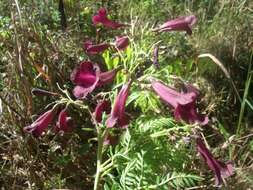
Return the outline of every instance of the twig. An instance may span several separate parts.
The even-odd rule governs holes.
[[[198,186],[187,188],[185,189],[188,190],[201,189],[208,187],[205,185],[200,185],[202,186]]]
[[[236,141],[240,140],[253,136],[253,134],[248,134],[248,135],[241,137],[237,139],[236,140]]]
[[[23,71],[22,60],[21,53],[22,49],[21,51],[21,46],[19,42],[18,35],[16,27],[16,23],[13,13],[11,14],[12,16],[13,23],[15,27],[14,28],[15,39],[17,50],[18,58],[17,62],[18,61],[20,72],[22,78],[23,75]]]
[[[13,0],[15,1],[15,5],[16,5],[19,17],[21,26],[23,26],[22,18],[20,9],[19,5],[18,0]]]

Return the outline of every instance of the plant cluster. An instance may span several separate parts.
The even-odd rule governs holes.
[[[0,4],[0,166],[0,189],[71,189],[75,190],[100,188],[108,190],[115,189],[218,189],[246,189],[253,186],[253,125],[252,63],[253,19],[251,0],[225,1],[126,0],[68,0],[46,1],[2,0]]]
[[[108,43],[106,38],[103,34],[104,28],[115,30],[131,26],[132,25],[119,23],[109,18],[105,8],[100,8],[97,14],[92,17],[93,24],[96,29],[96,34],[94,39],[86,39],[83,45],[83,49],[89,58],[82,61],[72,72],[70,78],[74,86],[71,94],[69,89],[63,89],[58,85],[61,93],[58,93],[36,88],[31,91],[35,96],[53,96],[55,101],[46,106],[51,108],[38,117],[31,125],[24,127],[24,131],[31,134],[36,137],[41,137],[48,128],[49,124],[53,123],[54,118],[58,115],[58,120],[54,127],[51,131],[62,136],[66,133],[73,133],[77,125],[75,119],[69,116],[70,111],[72,106],[78,108],[80,112],[86,112],[95,127],[93,131],[97,135],[93,138],[97,143],[97,152],[96,171],[94,183],[94,190],[96,190],[104,184],[104,189],[162,189],[168,186],[177,187],[185,187],[193,185],[202,178],[191,174],[182,174],[175,172],[165,172],[168,168],[163,171],[164,175],[158,175],[153,185],[147,182],[153,181],[152,176],[149,176],[150,172],[155,171],[155,168],[149,168],[144,161],[145,156],[153,151],[153,158],[149,161],[157,161],[156,154],[156,143],[160,144],[163,142],[148,142],[148,145],[153,144],[148,151],[144,146],[139,153],[138,148],[142,147],[142,142],[132,142],[129,133],[129,127],[136,126],[140,123],[145,124],[144,120],[146,116],[137,114],[138,110],[132,105],[132,109],[126,110],[132,104],[139,104],[138,101],[141,102],[139,94],[131,94],[131,88],[135,88],[138,93],[147,93],[144,99],[148,105],[146,109],[155,108],[158,100],[156,94],[167,105],[172,108],[175,121],[183,125],[178,127],[174,122],[165,116],[159,119],[152,119],[152,122],[148,121],[148,129],[140,125],[139,134],[130,134],[143,136],[147,135],[151,138],[157,138],[168,134],[173,130],[188,136],[182,137],[184,144],[188,144],[189,140],[196,141],[196,149],[203,158],[210,170],[212,170],[215,176],[215,185],[220,186],[225,178],[231,176],[234,172],[234,168],[231,162],[224,163],[216,159],[209,150],[200,132],[209,122],[208,117],[199,113],[197,102],[200,94],[199,90],[191,84],[182,81],[180,90],[170,87],[155,77],[157,72],[162,69],[159,63],[159,43],[155,43],[153,50],[153,66],[151,65],[140,74],[140,68],[142,66],[137,63],[129,65],[129,61],[134,59],[131,48],[134,47],[134,39],[125,34],[117,36],[114,43]],[[185,31],[188,35],[192,35],[192,28],[197,22],[196,16],[190,15],[170,20],[151,31],[159,35],[164,32],[177,31]],[[159,128],[170,121],[174,127],[159,131]],[[121,166],[118,157],[124,157],[123,167]],[[153,130],[152,127],[157,131],[149,135],[147,131]],[[165,152],[164,154],[173,157],[173,152]],[[98,63],[102,55],[104,64]],[[121,87],[117,94],[113,94],[119,87]],[[151,68],[152,74],[145,72]],[[140,147],[135,147],[131,144],[139,144]],[[136,150],[136,153],[133,160],[130,160]],[[164,141],[165,150],[169,149]],[[102,183],[103,178],[106,183]],[[137,141],[142,139],[135,138]],[[92,104],[96,101],[96,105]],[[150,141],[149,137],[146,140]],[[117,176],[120,177],[117,181]]]

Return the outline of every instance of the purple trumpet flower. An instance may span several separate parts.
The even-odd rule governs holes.
[[[36,96],[58,96],[59,94],[45,90],[37,88],[33,88],[31,91],[32,94]]]
[[[104,100],[100,102],[99,102],[96,107],[95,109],[94,116],[94,120],[95,118],[96,122],[101,123],[102,121],[102,116],[104,112],[107,114],[109,114],[111,110],[111,103],[108,101]]]
[[[173,108],[174,108],[174,116],[176,120],[182,120],[186,122],[187,123],[196,123],[203,126],[207,124],[208,122],[208,117],[198,114],[196,110],[196,105],[197,93],[193,91],[191,91],[184,93],[180,93],[178,92],[174,89],[167,86],[162,83],[157,81],[153,81],[152,83],[152,87],[156,93],[162,100],[168,104]]]
[[[111,111],[111,103],[108,101],[104,100],[100,102],[99,102],[96,107],[95,110],[94,114],[93,114],[94,116],[94,120],[95,118],[96,122],[101,123],[102,121],[103,112],[104,113],[109,114]],[[104,145],[116,145],[118,142],[119,138],[119,134],[113,134],[109,133],[105,136]]]
[[[97,85],[98,87],[106,84],[110,84],[114,79],[117,74],[118,71],[122,69],[121,68],[120,66],[112,70],[100,73],[99,76],[99,80]]]
[[[86,97],[88,93],[92,92],[95,88],[99,80],[99,77],[100,69],[98,65],[88,61],[83,61],[78,68],[74,69],[74,70],[71,75],[71,81],[76,85],[73,91],[74,96],[81,99]]]
[[[191,29],[193,25],[197,22],[197,19],[195,15],[191,15],[189,16],[185,16],[179,17],[173,20],[168,21],[166,22],[156,29],[154,31],[162,32],[169,31],[185,31],[190,35],[192,34],[192,30]]]
[[[54,111],[52,110],[50,110],[44,113],[45,114],[40,115],[38,119],[36,120],[30,125],[23,128],[24,132],[30,133],[36,137],[37,137],[41,136],[44,131],[48,128],[48,126],[52,121],[54,117]]]
[[[84,46],[83,46],[86,53],[91,55],[95,55],[103,52],[111,46],[108,44],[102,43],[95,45],[91,42],[93,41],[87,40],[84,42]]]
[[[57,133],[61,131],[65,132],[63,133],[71,132],[73,130],[74,126],[73,121],[71,117],[68,117],[66,108],[62,110],[61,111],[58,116],[58,121],[55,128],[55,132]]]
[[[132,82],[132,80],[130,80],[127,84],[123,85],[119,93],[116,98],[113,109],[112,110],[109,118],[107,119],[106,124],[107,127],[110,128],[114,127],[117,123],[117,127],[120,128],[127,128],[129,123],[129,119],[128,119],[126,114],[125,113],[125,106],[127,98],[129,94],[130,87]]]
[[[129,38],[126,36],[120,36],[122,37],[116,36],[116,48],[120,50],[125,50],[129,44]]]
[[[87,61],[85,61],[80,64],[80,66],[75,69],[74,70],[71,75],[71,80],[76,86],[73,91],[74,96],[77,98],[82,99],[86,97],[88,93],[91,93],[95,88],[112,82],[120,68],[117,68],[110,71],[104,72],[101,73],[98,65],[94,63]]]
[[[222,179],[230,176],[233,175],[234,170],[233,165],[231,162],[226,163],[226,164],[218,160],[216,160],[210,152],[205,145],[203,141],[199,136],[196,140],[197,142],[197,149],[206,162],[209,168],[214,172],[215,176],[215,185],[221,185],[222,181]]]
[[[97,15],[95,15],[92,17],[92,21],[94,25],[96,25],[100,23],[106,27],[114,29],[116,29],[127,25],[124,24],[121,24],[116,22],[109,19],[108,20],[107,13],[107,12],[105,8],[100,8]]]

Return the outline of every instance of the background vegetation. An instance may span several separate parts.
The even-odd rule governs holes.
[[[90,19],[100,7],[105,7],[112,18],[132,25],[118,32],[118,35],[128,34],[131,44],[123,56],[128,68],[137,68],[136,76],[141,81],[153,76],[178,88],[183,82],[190,82],[200,89],[202,98],[199,104],[201,112],[207,114],[212,122],[201,130],[214,154],[222,160],[233,160],[236,170],[236,174],[229,178],[222,189],[246,189],[253,186],[253,133],[252,128],[253,95],[251,90],[253,33],[253,3],[249,0],[212,0],[194,1],[156,0],[103,0],[99,1],[85,0],[64,0],[67,29],[61,22],[58,1],[42,0],[30,1],[18,0],[2,0],[0,4],[0,126],[0,186],[4,189],[50,189],[55,188],[92,189],[94,178],[96,159],[96,141],[92,141],[94,134],[90,129],[94,127],[89,118],[88,113],[82,112],[75,107],[71,107],[71,113],[78,125],[73,133],[62,136],[56,136],[49,131],[47,135],[37,139],[23,133],[23,128],[33,121],[36,116],[45,111],[45,106],[56,100],[52,97],[33,97],[30,90],[35,87],[61,92],[57,85],[70,90],[74,85],[70,82],[70,74],[80,61],[88,58],[82,48],[84,39],[95,38],[95,29]],[[175,122],[167,107],[161,104],[158,99],[147,84],[140,88],[136,85],[132,86],[127,110],[131,110],[131,125],[122,136],[120,143],[107,149],[106,156],[111,165],[102,177],[102,189],[211,189],[215,189],[212,175],[201,158],[197,155],[194,143],[185,143],[184,138],[190,134],[193,126]],[[155,35],[151,29],[172,18],[195,13],[199,21],[193,29],[193,36],[187,36],[183,33],[166,33]],[[93,61],[105,63],[107,68],[120,64],[118,59],[113,57],[112,52],[108,51]],[[161,39],[159,61],[162,69],[156,70],[152,63],[152,46]],[[102,38],[112,42],[115,34],[106,29]],[[197,58],[204,53],[210,53],[219,60],[215,62],[208,58]],[[122,80],[119,76],[113,86],[121,84]],[[112,88],[111,99],[116,93],[118,89]],[[94,106],[95,102],[91,102],[89,106]]]

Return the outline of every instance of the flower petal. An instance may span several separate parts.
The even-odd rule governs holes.
[[[80,99],[84,99],[88,94],[94,90],[95,86],[92,86],[92,89],[91,87],[89,88],[85,88],[81,86],[75,86],[73,90],[73,94],[76,98]]]
[[[175,108],[179,105],[177,104],[182,104],[182,105],[190,103],[194,101],[196,97],[194,93],[189,93],[183,94],[178,92],[174,89],[169,87],[158,81],[153,81],[152,83],[152,87],[158,96],[164,101],[170,105],[174,108]]]
[[[117,67],[119,68],[116,68],[112,70],[105,72],[100,73],[99,78],[99,83],[98,81],[97,86],[99,86],[111,83],[114,79],[115,78],[117,73],[121,68],[122,67]]]
[[[107,12],[105,8],[101,8],[98,10],[98,14],[92,17],[92,20],[94,25],[104,22],[105,19],[106,21],[107,17]]]
[[[74,128],[73,121],[70,117],[68,117],[66,108],[64,109],[63,109],[60,113],[58,117],[58,121],[57,124],[55,128],[55,132],[57,133],[61,131],[66,132],[64,133],[69,132],[71,132],[73,129]]]
[[[103,122],[102,121],[102,116],[104,111],[107,114],[109,114],[111,110],[111,103],[108,101],[104,100],[100,102],[99,102],[96,107],[95,109],[94,116],[95,120],[99,123]]]
[[[220,161],[216,160],[207,148],[204,143],[202,139],[198,137],[196,140],[197,142],[197,149],[198,151],[205,160],[206,161],[209,168],[214,172],[215,176],[215,183],[216,185],[220,185],[222,182],[222,178],[225,178],[230,176],[233,174],[233,170],[234,170],[232,165],[231,162],[230,162],[226,164]]]
[[[127,127],[129,122],[127,117],[125,114],[125,106],[127,98],[129,94],[130,87],[132,82],[132,80],[130,80],[127,84],[123,85],[119,93],[116,98],[114,105],[109,118],[107,119],[106,124],[108,128],[111,128],[114,127],[117,123],[119,128],[125,128]]]
[[[93,45],[86,49],[88,50],[86,50],[87,54],[89,54],[94,55],[100,53],[104,52],[104,51],[110,47],[110,45],[102,43],[101,44]]]
[[[83,49],[86,51],[89,47],[93,45],[93,42],[90,40],[85,40],[83,45]]]
[[[84,49],[87,54],[95,55],[103,52],[111,46],[108,44],[102,43],[95,45],[94,46],[90,40],[86,40],[88,41],[85,41],[84,45]]]
[[[115,29],[125,26],[125,24],[121,24],[110,20],[109,18],[108,20],[106,9],[104,8],[100,8],[97,15],[95,15],[92,17],[92,21],[94,25],[96,25],[100,23],[104,25],[106,27],[110,28]]]
[[[74,70],[71,75],[71,80],[74,84],[79,85],[84,87],[88,87],[92,86],[95,82],[97,78],[97,72],[99,71],[99,67],[95,64],[91,62],[87,61],[83,61],[85,62],[81,62],[80,66],[74,69]]]
[[[116,39],[116,45],[117,49],[121,50],[125,50],[129,44],[129,38],[126,36],[120,36],[122,37],[117,36]]]
[[[99,80],[99,77],[100,69],[97,64],[87,61],[85,61],[81,63],[79,67],[74,70],[71,75],[71,79],[73,83],[77,85],[74,89],[73,92],[74,96],[77,98],[81,98],[81,99],[86,97],[88,93],[91,93],[95,88]]]
[[[174,112],[174,116],[176,120],[182,120],[186,122],[187,123],[192,123],[192,124],[196,123],[200,125],[205,125],[209,122],[208,117],[198,114],[196,108],[196,101],[198,94],[198,93],[197,89],[193,88],[193,86],[188,86],[187,92],[185,93],[180,93],[175,90],[174,89],[167,86],[162,83],[157,81],[153,81],[152,84],[153,89],[160,98],[175,109]]]
[[[44,131],[48,128],[48,126],[51,122],[53,120],[54,114],[53,110],[50,110],[48,111],[43,114],[36,120],[30,125],[23,128],[24,132],[30,133],[36,137],[37,137],[41,136]]]
[[[178,105],[174,111],[174,116],[176,120],[182,120],[186,122],[187,123],[195,124],[196,123],[202,126],[207,125],[209,121],[208,117],[206,116],[201,115],[197,113],[195,105],[197,103],[193,102],[189,102],[191,103],[185,104],[184,105],[178,104]]]
[[[191,35],[192,33],[191,27],[197,22],[197,19],[195,15],[189,15],[191,16],[187,16],[179,17],[173,20],[168,21],[163,24],[157,29],[153,30],[156,31],[160,32],[169,31],[186,31],[187,33],[187,34]]]

